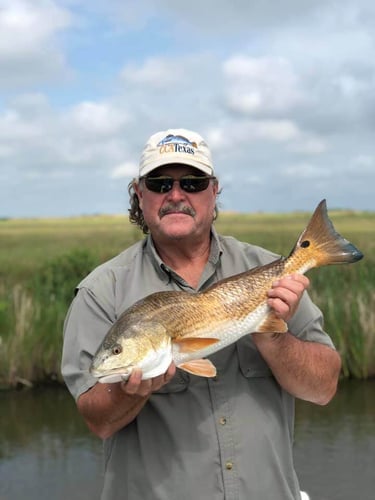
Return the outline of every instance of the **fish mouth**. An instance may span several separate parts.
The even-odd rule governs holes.
[[[90,370],[90,374],[99,380],[99,381],[106,378],[117,375],[125,380],[128,378],[131,372],[131,367],[130,369],[118,368],[110,369],[103,371],[98,370],[100,369],[91,368]]]

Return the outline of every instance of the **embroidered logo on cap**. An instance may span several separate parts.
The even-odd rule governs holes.
[[[160,154],[167,153],[185,153],[193,155],[195,154],[195,149],[197,149],[197,145],[196,142],[189,141],[188,139],[182,136],[169,134],[158,143],[157,146],[159,149]]]

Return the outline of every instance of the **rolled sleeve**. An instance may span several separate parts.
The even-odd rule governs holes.
[[[77,400],[79,396],[93,386],[98,381],[89,372],[90,363],[99,345],[114,321],[113,314],[104,308],[95,294],[87,288],[79,288],[76,296],[71,305],[65,320],[64,329],[64,346],[62,356],[62,374],[66,384],[73,397]]]
[[[335,348],[330,336],[324,331],[324,320],[323,315],[319,308],[313,303],[307,292],[305,292],[300,302],[298,309],[292,319],[288,324],[290,332],[302,340],[324,344],[333,348]]]

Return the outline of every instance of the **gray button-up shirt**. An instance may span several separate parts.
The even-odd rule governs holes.
[[[135,420],[104,442],[105,470],[102,500],[225,500],[300,500],[299,486],[294,469],[292,454],[294,414],[294,398],[280,387],[252,341],[250,334],[236,343],[210,356],[217,369],[217,378],[207,379],[187,374],[179,369],[173,380],[150,398]],[[151,238],[147,237],[96,269],[79,284],[77,294],[69,310],[65,325],[62,370],[67,385],[75,399],[97,382],[88,372],[91,359],[109,328],[122,312],[136,301],[153,292],[164,290],[185,290],[194,292],[185,281],[163,263],[156,252]],[[263,249],[226,237],[220,236],[213,230],[210,256],[201,279],[198,289],[203,290],[218,280],[274,260],[277,256]],[[290,331],[301,339],[325,344],[333,347],[331,340],[322,328],[322,315],[305,292],[297,312],[289,324]]]

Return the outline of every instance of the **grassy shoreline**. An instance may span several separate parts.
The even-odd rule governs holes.
[[[94,216],[54,219],[18,219],[0,220],[0,342],[0,387],[10,387],[56,381],[61,382],[60,367],[63,320],[72,297],[75,284],[95,266],[142,238],[141,232],[129,223],[125,216]],[[333,266],[311,271],[309,275],[312,283],[310,290],[312,298],[324,312],[326,329],[332,337],[343,359],[342,377],[362,379],[375,377],[375,212],[330,211],[330,216],[337,230],[354,243],[366,255],[364,260],[352,266]],[[310,213],[274,214],[251,214],[221,213],[216,224],[217,231],[267,248],[283,255],[288,255],[294,243],[310,217]]]

